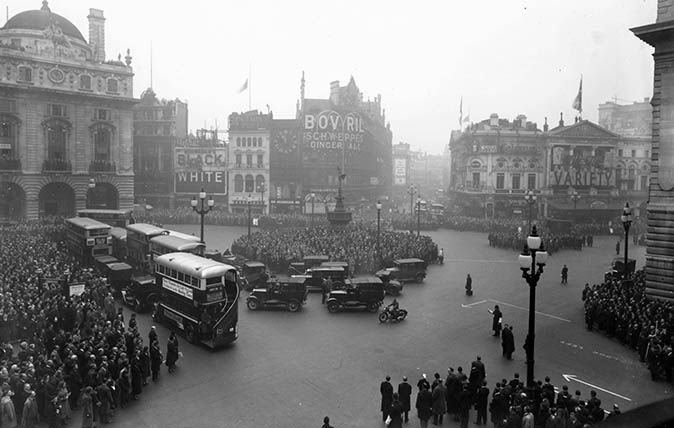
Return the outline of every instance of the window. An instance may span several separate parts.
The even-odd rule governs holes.
[[[242,160],[242,155],[240,154],[236,154],[235,157],[235,164],[240,167]]]
[[[247,147],[251,147],[252,143],[251,138],[249,137],[247,137]]]
[[[80,78],[80,89],[89,90],[91,90],[91,77],[87,75],[81,75]]]
[[[256,191],[258,192],[262,192],[265,187],[265,180],[263,175],[257,175],[256,178]]]
[[[640,177],[640,190],[647,190],[648,188],[648,176],[644,175],[643,175],[641,176]]]
[[[645,150],[645,156],[646,158],[650,158],[650,154],[649,150]]]
[[[473,176],[473,187],[475,188],[479,188],[480,186],[480,173],[478,172],[472,174]]]
[[[25,66],[22,66],[18,67],[18,80],[24,82],[32,82],[32,69],[29,67]]]
[[[257,146],[257,138],[252,138],[252,146],[255,147]]]
[[[254,179],[252,175],[248,174],[245,178],[245,192],[246,192],[250,193],[255,191],[254,186]]]
[[[262,167],[263,165],[263,156],[262,154],[258,154],[257,157],[257,163],[258,167]]]
[[[110,121],[111,119],[111,114],[110,110],[104,109],[96,109],[95,111],[95,115],[94,119],[96,120],[103,121]]]
[[[504,184],[505,174],[503,173],[497,173],[496,182],[496,189],[504,189]]]
[[[49,104],[49,110],[48,112],[50,116],[65,117],[67,117],[67,109],[65,105],[61,104]]]
[[[618,151],[618,157],[623,157],[623,151],[624,150],[620,149]]]
[[[237,174],[234,179],[235,192],[242,192],[243,190],[243,179],[242,175],[238,174]]]
[[[520,174],[513,174],[512,177],[512,189],[515,190],[519,190],[520,188]]]
[[[5,98],[0,98],[0,112],[2,112],[11,113],[16,112],[16,101],[14,100],[9,99]]]
[[[536,188],[536,174],[528,174],[528,176],[527,189],[532,190]]]
[[[239,137],[236,138],[236,143],[237,147],[240,147],[241,145],[241,138]],[[241,162],[236,162],[239,163]]]
[[[247,162],[247,166],[250,167],[252,167],[253,163],[253,156],[251,155],[246,155]]]
[[[117,93],[118,91],[118,81],[115,79],[108,79],[107,82],[107,92],[113,93]]]
[[[14,152],[16,145],[16,129],[18,125],[12,121],[0,115],[0,158],[5,157],[10,159],[14,157]]]
[[[636,157],[636,150],[631,150],[631,157],[634,158]]]
[[[67,130],[60,124],[50,124],[47,128],[47,158],[50,160],[66,160],[66,148]]]
[[[257,139],[258,141],[258,147],[262,147],[262,144],[263,140],[261,137]]]
[[[110,158],[111,130],[105,127],[99,127],[93,132],[94,154],[93,159],[97,162],[109,162]]]

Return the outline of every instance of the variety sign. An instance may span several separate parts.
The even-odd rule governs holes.
[[[226,188],[226,149],[220,148],[180,147],[175,149],[175,190],[178,194],[182,193],[193,194],[197,193],[203,188],[208,194],[217,195],[223,195],[227,193]]]

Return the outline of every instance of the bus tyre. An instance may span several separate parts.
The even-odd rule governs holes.
[[[193,344],[197,343],[197,337],[196,332],[193,326],[188,324],[185,328],[185,333],[187,341]]]
[[[288,310],[291,312],[296,312],[300,309],[300,305],[297,301],[293,300],[288,303]]]
[[[376,302],[370,302],[367,307],[367,308],[370,312],[375,313],[378,311],[379,307],[378,303]]]
[[[254,311],[258,309],[259,305],[258,301],[255,299],[251,299],[247,301],[247,306],[249,310]]]
[[[334,313],[338,312],[339,308],[339,304],[335,301],[330,301],[332,302],[328,302],[327,306],[328,310],[330,313]]]

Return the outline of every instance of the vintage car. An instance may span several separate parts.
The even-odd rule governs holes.
[[[379,271],[374,275],[382,281],[384,285],[384,289],[386,294],[392,296],[399,296],[403,289],[403,283],[391,277],[391,273],[388,269],[384,269]]]
[[[327,262],[323,262],[318,266],[323,267],[342,267],[345,271],[347,274],[347,276],[350,276],[351,274],[349,263],[344,261],[331,261]]]
[[[302,278],[306,278],[306,286],[309,291],[322,291],[323,287],[323,281],[328,278],[330,278],[332,282],[332,289],[336,289],[343,288],[348,276],[343,267],[326,267],[319,266],[308,269],[304,275],[292,275],[292,277]]]
[[[266,284],[270,276],[264,263],[257,261],[245,261],[239,266],[240,275],[243,281],[245,290],[250,291],[255,288]]]
[[[139,312],[152,309],[155,304],[159,302],[160,298],[160,289],[156,286],[155,277],[151,275],[145,275],[141,276],[132,277],[128,286],[122,290],[122,298],[123,302],[131,307],[134,311]]]
[[[408,259],[400,259],[393,262],[394,266],[378,271],[375,275],[379,277],[388,277],[388,280],[398,280],[400,283],[412,281],[422,283],[426,275],[426,270],[427,264],[424,260],[413,258]]]
[[[293,262],[289,264],[287,272],[289,276],[294,275],[300,275],[304,274],[309,269],[321,265],[322,263],[329,262],[329,257],[324,255],[311,255],[303,258],[302,262]]]
[[[609,271],[605,273],[605,280],[620,279],[624,277],[625,267],[624,257],[615,257],[611,263]],[[635,273],[636,264],[636,260],[628,257],[628,263],[627,268],[629,274]]]
[[[329,293],[326,303],[329,312],[334,313],[345,308],[353,308],[366,309],[373,313],[378,311],[383,302],[384,296],[384,286],[382,282],[379,278],[373,276],[350,279],[344,289],[334,290]]]
[[[266,307],[279,307],[286,308],[292,312],[298,311],[306,302],[308,291],[307,291],[304,278],[275,278],[268,281],[265,288],[254,288],[247,299],[247,306],[251,311]]]
[[[133,272],[133,268],[126,263],[120,262],[112,263],[107,265],[107,270],[106,274],[108,279],[108,283],[113,291],[118,293],[129,285]]]

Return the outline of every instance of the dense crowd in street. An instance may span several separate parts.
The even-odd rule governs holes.
[[[178,342],[173,334],[169,339],[165,358],[161,351],[156,331],[151,329],[146,342],[138,330],[135,315],[125,321],[121,308],[117,308],[104,279],[69,255],[64,245],[64,226],[52,224],[27,223],[0,229],[0,373],[0,424],[1,428],[36,427],[43,420],[50,428],[64,426],[72,417],[72,410],[81,409],[81,427],[91,427],[100,422],[110,422],[116,410],[138,399],[149,378],[157,381],[163,361],[173,371],[179,357]],[[85,283],[85,292],[78,296],[69,294],[66,279],[70,283]]]
[[[430,421],[435,425],[442,425],[445,418],[460,422],[462,428],[468,427],[470,422],[479,425],[486,425],[490,422],[497,428],[585,428],[621,412],[615,404],[607,417],[601,400],[593,389],[585,397],[580,390],[570,391],[567,384],[557,389],[546,376],[544,381],[538,380],[528,388],[516,372],[510,380],[503,379],[493,384],[493,391],[488,386],[486,368],[478,355],[466,372],[460,365],[456,370],[450,366],[444,378],[436,372],[431,379],[424,373],[416,384],[416,395],[413,399],[413,387],[405,376],[395,389],[389,375],[380,385],[382,420],[387,421],[389,428],[402,428],[403,424],[416,415],[422,428],[427,427]]]
[[[377,229],[361,224],[351,224],[338,232],[328,227],[318,226],[311,228],[289,228],[258,231],[252,234],[249,243],[246,234],[232,243],[232,253],[262,261],[274,271],[285,271],[290,262],[301,261],[303,257],[310,255],[327,255],[331,260],[348,262],[354,273],[373,273],[379,268],[377,250]],[[437,245],[427,236],[417,236],[416,234],[381,230],[380,237],[381,258],[383,266],[389,266],[393,260],[404,258],[419,258],[429,262],[436,261],[439,252]]]
[[[643,271],[639,271],[633,276],[631,281],[623,282],[618,279],[608,279],[601,284],[587,285],[583,291],[586,324],[589,330],[598,329],[610,337],[614,337],[627,346],[638,352],[640,361],[647,362],[653,380],[664,379],[671,384],[674,371],[674,303],[647,298],[645,294],[645,276]]]
[[[554,234],[546,234],[543,238],[543,243],[547,252],[551,254],[564,249],[582,250],[582,246],[592,246],[593,238],[591,235],[585,236],[580,236],[564,234],[560,235]],[[487,238],[491,247],[507,248],[519,251],[526,245],[526,234],[519,232],[490,232]]]

